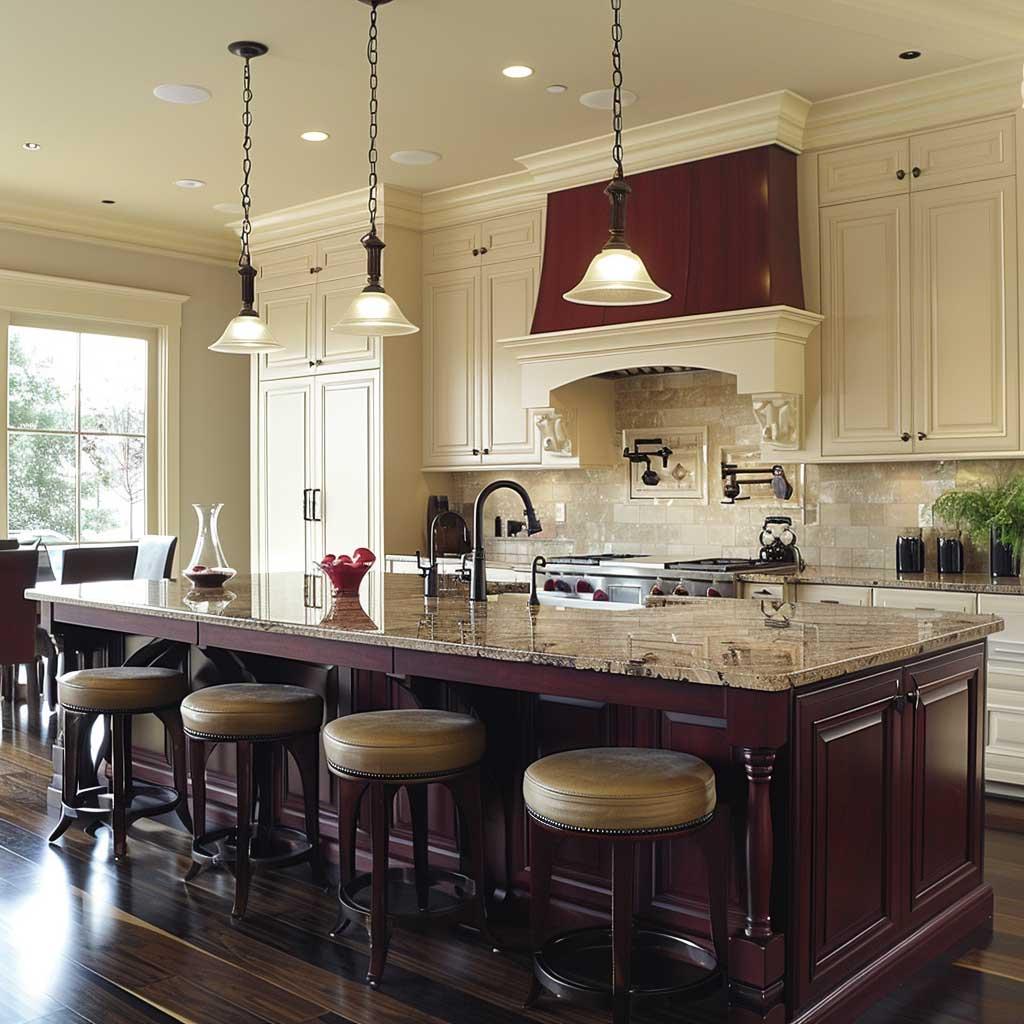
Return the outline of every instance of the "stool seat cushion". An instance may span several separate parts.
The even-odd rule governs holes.
[[[486,741],[485,728],[481,722],[467,715],[428,709],[386,710],[355,714],[333,720],[324,727],[323,739],[326,756],[331,768],[341,774],[387,777],[424,777],[444,775],[475,765],[482,758]]]
[[[177,706],[188,693],[187,681],[180,672],[166,668],[134,667],[110,667],[85,669],[64,674],[58,680],[58,697],[61,707],[90,711],[131,713],[136,711],[159,710]]]
[[[610,747],[577,750],[549,755],[529,765],[524,777],[523,790],[526,806],[536,816],[572,829],[599,832],[641,832],[671,830],[699,822],[714,811],[716,804],[715,775],[709,764],[691,755],[664,750]]]
[[[216,684],[193,692],[181,704],[185,732],[198,738],[249,739],[269,739],[318,730],[323,718],[324,701],[318,693],[293,684]]]

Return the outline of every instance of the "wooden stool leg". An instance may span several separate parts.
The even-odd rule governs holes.
[[[206,752],[206,742],[188,736],[187,743],[191,777],[193,802],[192,829],[194,841],[206,833],[206,784],[205,780]],[[203,865],[194,859],[183,881],[189,882],[198,875]]]
[[[630,1016],[630,1001],[634,890],[636,854],[636,843],[631,840],[620,840],[613,843],[612,890],[612,962],[613,1024],[628,1024]]]
[[[338,789],[339,895],[339,902],[344,888],[355,878],[356,861],[356,838],[360,801],[368,785],[365,780],[338,776]],[[333,937],[343,932],[350,922],[344,913],[340,913],[337,922],[329,934]]]
[[[497,951],[498,945],[490,930],[487,918],[487,887],[485,863],[485,848],[481,770],[476,766],[448,784],[455,796],[463,824],[461,831],[463,839],[468,841],[468,851],[463,850],[463,858],[467,864],[467,875],[473,879],[476,891],[475,906],[476,925],[482,937]]]
[[[83,724],[90,717],[65,709],[63,713],[63,755],[62,778],[62,804],[67,807],[76,807],[78,802],[80,751],[83,733]],[[63,811],[61,818],[48,838],[48,842],[54,843],[66,832],[75,819]]]
[[[532,953],[537,954],[543,945],[546,918],[549,903],[553,853],[555,844],[555,836],[531,816],[529,820],[530,898],[530,938]],[[525,1003],[527,1009],[536,1003],[543,990],[534,973],[531,982],[531,988]]]
[[[246,911],[250,878],[250,863],[249,859],[251,828],[253,773],[253,743],[247,740],[236,741],[237,757],[236,783],[237,794],[236,858],[235,863],[235,892],[232,914],[234,918],[241,918]]]
[[[303,791],[304,813],[306,837],[312,846],[310,864],[313,883],[325,887],[327,882],[320,842],[319,815],[320,764],[320,740],[318,732],[292,738],[285,743],[285,747],[294,760],[299,771]]]
[[[728,976],[727,963],[728,939],[727,917],[730,850],[730,819],[728,807],[720,804],[716,809],[712,821],[700,830],[696,838],[705,863],[708,888],[711,934],[719,970],[726,984]]]
[[[426,784],[411,784],[405,787],[409,801],[413,839],[413,859],[418,911],[428,911],[430,882],[429,875],[428,826],[428,792]]]
[[[126,775],[129,769],[125,762],[125,736],[126,714],[114,713],[107,718],[111,721],[111,749],[113,801],[112,818],[114,854],[115,861],[123,860],[127,853],[127,817],[128,789],[126,785]]]
[[[253,746],[254,786],[254,800],[256,812],[256,833],[252,844],[253,850],[257,855],[269,854],[271,836],[274,825],[274,789],[273,784],[274,762],[274,744],[270,742],[255,742]]]
[[[181,717],[180,708],[176,707],[162,710],[158,714],[170,742],[172,769],[174,788],[178,795],[178,801],[174,810],[187,831],[193,832],[193,822],[188,810],[188,771],[185,739]]]
[[[392,788],[379,781],[370,782],[372,869],[370,929],[370,962],[366,980],[372,988],[378,988],[385,965],[388,945],[388,887],[389,797],[393,792]]]

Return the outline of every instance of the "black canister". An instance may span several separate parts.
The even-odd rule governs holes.
[[[911,528],[903,531],[896,541],[896,568],[898,573],[924,573],[925,555],[924,543],[921,528]]]
[[[1001,542],[999,533],[993,528],[990,537],[990,569],[993,577],[1018,577],[1020,573],[1020,559],[1013,556],[1013,546]]]
[[[959,531],[944,531],[937,537],[937,569],[942,574],[962,574],[964,570],[964,550]]]

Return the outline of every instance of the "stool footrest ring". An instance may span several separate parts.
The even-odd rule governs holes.
[[[264,836],[260,836],[254,828],[251,834],[249,860],[250,866],[254,870],[292,865],[310,860],[315,850],[304,833],[296,829],[276,825]],[[237,828],[226,827],[205,833],[193,839],[192,850],[192,861],[197,866],[218,865],[232,866],[236,859],[236,846]]]
[[[432,922],[461,914],[467,916],[472,913],[472,900],[476,894],[476,885],[472,879],[461,873],[438,868],[430,868],[427,874],[428,891],[426,909],[420,909],[414,868],[390,867],[386,873],[388,920],[401,919],[405,922],[414,922],[417,918]],[[365,924],[369,921],[372,876],[369,872],[357,875],[337,892],[340,909],[339,926],[342,921],[352,921]]]

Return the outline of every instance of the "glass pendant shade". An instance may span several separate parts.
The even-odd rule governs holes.
[[[254,354],[284,350],[284,346],[275,340],[266,324],[254,310],[248,312],[244,311],[232,319],[219,339],[209,347],[211,351],[232,354]]]
[[[418,332],[419,328],[407,320],[396,301],[382,289],[376,290],[369,286],[355,297],[340,320],[331,327],[331,331],[343,335],[366,336],[400,336]]]
[[[578,284],[562,296],[567,300],[578,304],[619,306],[657,303],[671,298],[670,293],[659,287],[651,278],[641,258],[628,248],[604,248],[592,259],[584,276]]]

